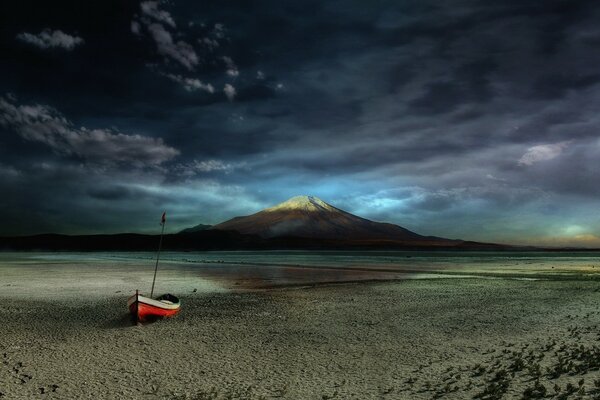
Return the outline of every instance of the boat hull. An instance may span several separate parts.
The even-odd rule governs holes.
[[[158,319],[171,317],[177,314],[180,310],[180,304],[178,299],[171,295],[163,295],[156,299],[152,299],[138,294],[131,296],[128,300],[128,306],[133,322],[144,322]],[[164,296],[175,300],[177,302],[161,300]]]

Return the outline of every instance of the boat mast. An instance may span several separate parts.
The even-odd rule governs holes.
[[[166,223],[166,212],[163,212],[161,219],[161,226],[162,226],[158,249],[154,274],[151,292],[150,297],[151,299],[153,296],[153,292],[154,290],[156,277],[159,260],[163,237],[165,225]]]
[[[136,289],[135,300],[135,311],[134,322],[136,325],[140,323],[139,318],[139,290]]]

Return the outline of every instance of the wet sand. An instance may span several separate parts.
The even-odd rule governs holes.
[[[330,399],[533,398],[545,390],[545,396],[570,394],[568,398],[597,398],[600,384],[600,284],[587,273],[567,280],[537,275],[535,280],[464,278],[445,279],[437,278],[251,289],[241,281],[242,290],[235,290],[235,285],[175,268],[162,271],[161,288],[181,295],[183,311],[173,319],[137,327],[130,324],[124,303],[131,288],[144,283],[148,268],[134,262],[127,269],[107,263],[73,260],[68,269],[62,259],[55,267],[24,262],[0,265],[0,394],[1,399],[236,399]]]

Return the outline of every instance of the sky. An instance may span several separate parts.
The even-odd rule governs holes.
[[[25,0],[0,4],[0,180],[1,236],[51,232],[74,234],[124,232],[157,233],[161,211],[167,210],[169,233],[201,223],[214,224],[236,216],[250,214],[298,195],[314,195],[335,206],[370,219],[395,223],[422,234],[503,243],[569,246],[600,246],[600,22],[600,6],[596,1],[510,0],[500,2],[456,0],[330,1],[326,0],[134,1],[123,0],[42,2]]]

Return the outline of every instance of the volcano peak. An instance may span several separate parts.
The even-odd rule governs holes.
[[[405,240],[416,241],[429,239],[396,225],[371,221],[354,215],[330,205],[317,197],[304,195],[294,197],[284,202],[251,215],[234,218],[212,227],[211,229],[236,231],[243,234],[252,234],[267,238],[286,236],[309,238],[345,240]]]
[[[296,211],[336,211],[336,209],[322,200],[315,196],[305,195],[293,197],[284,202],[264,210],[266,212]]]

